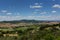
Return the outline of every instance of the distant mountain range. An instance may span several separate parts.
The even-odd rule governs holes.
[[[60,22],[60,20],[15,20],[13,21],[0,21],[0,23],[37,23],[48,22]]]

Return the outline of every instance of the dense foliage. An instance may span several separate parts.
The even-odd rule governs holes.
[[[47,25],[49,24],[43,25],[44,24],[38,25],[32,25],[27,27],[26,25],[26,27],[22,27],[10,28],[0,28],[0,40],[60,40],[60,22],[59,24]],[[17,34],[17,36],[9,36],[10,35],[11,33],[13,35],[13,34]],[[5,34],[7,35],[6,36],[2,35]],[[8,36],[7,33],[8,34],[9,34]]]

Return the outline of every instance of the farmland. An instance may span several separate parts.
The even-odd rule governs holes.
[[[29,23],[31,22],[28,23],[24,22],[16,23],[18,22],[14,23],[10,23],[5,22],[1,23],[0,24],[0,40],[60,40],[60,23],[58,22],[48,22],[34,23]]]

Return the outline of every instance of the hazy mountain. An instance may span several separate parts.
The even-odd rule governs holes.
[[[0,23],[37,23],[48,22],[60,22],[60,20],[50,20],[52,21],[48,20],[16,20],[12,21],[0,21]]]

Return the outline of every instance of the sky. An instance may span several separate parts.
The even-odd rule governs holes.
[[[0,0],[0,21],[5,21],[18,20],[26,19],[30,20],[34,19],[35,20],[60,20],[60,0]]]

